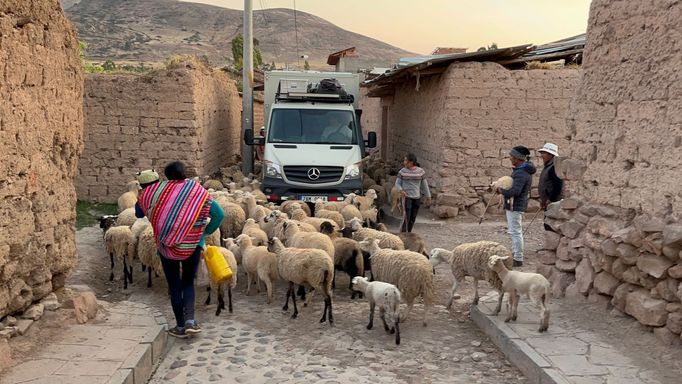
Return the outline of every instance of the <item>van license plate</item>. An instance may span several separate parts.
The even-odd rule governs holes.
[[[309,202],[314,203],[319,199],[325,202],[327,202],[327,196],[314,196],[302,195],[298,198],[301,200],[305,202]]]

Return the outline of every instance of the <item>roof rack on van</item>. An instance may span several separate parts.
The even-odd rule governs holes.
[[[277,93],[276,98],[277,101],[311,101],[333,103],[354,103],[354,96],[350,94],[340,95],[342,94],[326,93],[317,93],[295,92],[290,92],[288,93]]]

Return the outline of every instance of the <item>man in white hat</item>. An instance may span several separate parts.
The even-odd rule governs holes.
[[[557,175],[554,166],[554,158],[559,155],[557,145],[552,143],[546,143],[543,147],[538,150],[542,157],[544,165],[543,169],[540,175],[538,190],[542,209],[546,209],[549,203],[559,201],[561,198],[561,194],[563,186],[563,182]]]

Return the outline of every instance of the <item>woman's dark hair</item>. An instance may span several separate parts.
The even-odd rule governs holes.
[[[412,153],[408,153],[405,157],[405,159],[409,161],[415,165],[417,165],[417,160],[416,155],[415,155]]]
[[[183,163],[179,161],[175,161],[170,163],[165,167],[164,172],[165,175],[168,180],[183,180],[186,178],[185,167]]]

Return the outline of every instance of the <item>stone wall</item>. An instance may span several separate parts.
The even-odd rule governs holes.
[[[538,270],[552,279],[554,295],[565,295],[573,300],[598,302],[634,317],[641,323],[652,328],[658,339],[669,344],[679,344],[682,326],[682,226],[679,221],[682,210],[682,162],[682,79],[678,67],[682,59],[682,48],[670,44],[672,37],[682,33],[682,2],[634,2],[594,0],[591,7],[584,63],[584,78],[572,106],[569,120],[571,156],[587,165],[582,179],[568,176],[577,193],[574,197],[550,206],[545,221],[558,233],[547,233]]]
[[[0,317],[23,310],[34,301],[63,286],[68,273],[77,261],[74,232],[76,195],[74,188],[78,157],[82,149],[83,116],[82,112],[83,78],[75,30],[65,17],[57,0],[5,0],[0,3],[0,101],[0,202]]]
[[[493,180],[510,173],[509,150],[516,145],[524,145],[532,149],[540,148],[547,141],[559,144],[560,151],[566,148],[567,138],[566,119],[569,103],[576,91],[580,77],[580,71],[575,69],[509,71],[497,63],[452,63],[444,74],[419,78],[419,90],[415,78],[396,86],[394,95],[383,100],[383,104],[390,104],[390,128],[389,159],[398,160],[407,152],[415,153],[422,167],[426,170],[431,184],[440,194],[436,204],[453,208],[446,216],[456,214],[457,210],[466,209],[477,215],[483,210],[483,201],[490,197],[483,192]]]
[[[211,71],[194,63],[185,63],[178,68],[145,75],[87,75],[85,81],[85,94],[84,107],[85,120],[84,141],[85,147],[80,161],[76,187],[79,200],[99,202],[115,202],[137,171],[149,168],[160,170],[170,161],[179,160],[185,162],[190,176],[211,174],[227,164],[232,157],[240,152],[239,130],[241,115],[241,101],[234,83],[219,71]]]

